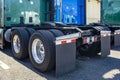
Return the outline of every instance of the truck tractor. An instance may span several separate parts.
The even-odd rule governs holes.
[[[77,39],[76,46],[77,52],[76,54],[80,55],[93,56],[100,52],[100,31],[105,29],[103,28],[105,27],[99,27],[83,26],[85,23],[85,9],[84,11],[85,5],[85,0],[36,0],[0,0],[0,48],[3,49],[10,43],[11,45],[11,49],[14,57],[21,60],[26,58],[29,56],[31,62],[34,67],[43,72],[48,71],[54,68],[55,66],[55,43],[56,37],[63,36],[71,35],[74,36],[74,34],[79,33],[81,34],[81,37]],[[66,41],[61,42],[64,44],[65,42]]]
[[[101,23],[93,23],[89,25],[90,27],[90,25],[93,26],[103,26],[105,28],[110,30],[111,32],[111,46],[118,45],[116,46],[120,46],[119,37],[120,39],[119,35],[120,31],[120,25],[119,27],[120,23],[120,0],[101,0]]]

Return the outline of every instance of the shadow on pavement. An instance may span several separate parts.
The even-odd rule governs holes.
[[[33,68],[33,67],[30,63],[29,59],[26,59],[22,61],[15,59],[17,61],[26,67],[30,69],[41,76],[42,76],[49,80],[119,80],[120,78],[120,59],[110,57],[104,58],[102,58],[99,56],[93,58],[89,58],[85,60],[76,60],[76,70],[70,73],[66,74],[65,75],[58,78],[55,77],[55,73],[54,71],[42,73]],[[12,52],[8,49],[4,49],[6,50],[1,50],[8,55],[8,56],[13,57],[12,54]],[[119,71],[119,72],[115,74],[114,70],[115,72],[116,70]],[[108,76],[105,75],[109,74],[108,75]],[[119,48],[118,50],[120,50]]]
[[[120,46],[116,47],[112,47],[112,49],[110,50],[120,51]]]

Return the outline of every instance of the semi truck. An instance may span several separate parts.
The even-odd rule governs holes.
[[[100,52],[101,51],[100,44],[100,31],[105,30],[107,30],[103,27],[97,26],[93,27],[90,25],[84,26],[85,22],[85,12],[84,8],[85,0],[69,0],[71,1],[65,0],[0,0],[0,48],[2,49],[10,43],[11,45],[11,49],[14,57],[21,60],[24,59],[29,56],[31,62],[34,67],[43,72],[48,71],[54,68],[55,66],[55,41],[57,37],[65,37],[69,36],[69,37],[73,36],[74,37],[78,32],[78,36],[80,36],[77,40],[76,45],[77,55],[81,54],[79,55],[93,56]],[[60,43],[64,44],[67,42],[63,41]],[[71,42],[75,42],[75,40],[71,40]]]
[[[101,2],[102,6],[101,4],[102,8],[101,11],[102,9],[101,16],[101,21],[104,23],[108,24],[113,25],[113,28],[116,24],[116,28],[118,24],[119,26],[120,22],[119,24],[120,20],[119,17],[120,19],[120,14],[119,16],[120,12],[120,7],[119,9],[120,5],[119,6],[120,2],[119,0],[105,0]]]
[[[120,25],[119,27],[120,21],[120,8],[119,3],[120,5],[120,0],[101,0],[101,16],[100,23],[92,23],[89,25],[96,26],[103,26],[103,27],[107,29],[105,30],[110,30],[111,32],[111,46],[120,46],[120,41],[119,43],[120,36],[119,38],[120,30]]]

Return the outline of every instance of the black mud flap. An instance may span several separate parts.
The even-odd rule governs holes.
[[[56,77],[58,77],[64,74],[68,73],[72,71],[74,71],[75,67],[76,53],[76,39],[69,39],[65,40],[57,40],[56,43]]]
[[[108,57],[106,56],[110,55],[111,43],[110,45],[111,41],[110,42],[111,38],[111,31],[101,31],[101,56],[104,57]]]
[[[120,46],[120,30],[116,30],[114,33],[114,46],[116,47]]]

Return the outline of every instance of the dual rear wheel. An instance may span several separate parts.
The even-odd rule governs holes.
[[[11,36],[12,34],[11,41],[11,46],[13,54],[14,57],[18,59],[23,59],[27,57],[28,55],[28,51],[27,47],[28,47],[29,36],[26,30],[24,29],[15,29],[14,31],[13,29]]]
[[[53,30],[55,29],[49,30],[39,30],[35,32],[35,30],[30,28],[26,29],[22,28],[24,29],[16,29],[12,31],[11,45],[12,47],[13,56],[18,59],[24,59],[29,56],[31,62],[34,67],[39,70],[43,72],[48,71],[54,68],[55,66],[55,44],[54,42],[56,37],[63,36],[64,34],[59,30]],[[86,55],[90,55],[95,52],[92,51],[93,46],[92,48],[92,46],[87,46],[89,47],[79,47],[80,52],[82,52],[79,54]]]
[[[56,37],[64,35],[61,31],[57,30],[40,30],[36,32],[35,33],[32,29],[30,30],[20,29],[16,29],[12,31],[11,45],[12,47],[13,56],[18,59],[24,59],[29,55],[30,60],[33,66],[37,69],[43,72],[48,71],[54,68],[55,62],[55,46],[54,42]]]
[[[31,36],[29,43],[29,52],[30,60],[33,66],[37,69],[43,72],[48,71],[54,68],[55,66],[55,44],[54,42],[56,37],[64,35],[63,34],[61,31],[57,30],[48,30],[50,31],[46,30],[40,30],[36,32]]]

